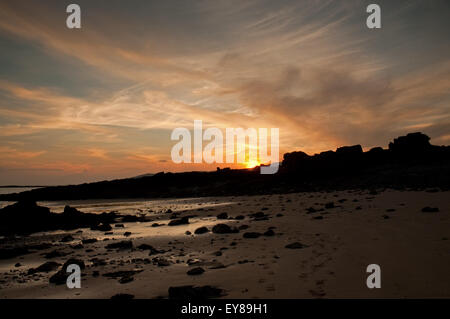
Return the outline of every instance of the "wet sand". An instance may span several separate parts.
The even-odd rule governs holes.
[[[204,198],[171,200],[83,201],[39,203],[58,213],[67,204],[86,212],[114,211],[125,214],[144,215],[152,221],[124,223],[124,228],[113,226],[112,234],[88,229],[39,233],[7,242],[18,246],[33,243],[50,243],[52,247],[14,258],[0,260],[0,298],[108,298],[119,293],[131,294],[136,298],[168,298],[168,287],[188,285],[200,286],[209,285],[223,289],[225,298],[450,298],[450,192],[402,191],[386,190],[375,193],[357,190],[353,191],[283,194],[255,196]],[[51,260],[62,264],[70,258],[82,259],[85,264],[80,289],[70,289],[63,285],[50,284],[49,279],[57,270],[28,274],[28,270]],[[366,285],[366,266],[377,263],[381,268],[381,289],[368,289]],[[191,216],[187,225],[169,226],[169,209],[181,216]],[[238,233],[222,234],[211,233],[211,229],[216,223],[241,228]],[[131,239],[134,248],[125,250],[107,249],[105,245]],[[123,276],[107,277],[102,275],[119,271],[137,271],[122,281]],[[145,243],[163,252],[149,255],[149,251],[136,248]],[[88,238],[97,238],[97,242],[83,244],[83,248],[71,248]],[[55,250],[68,255],[52,258],[43,256]],[[203,268],[204,272],[198,275],[187,275],[188,271],[197,267]],[[284,246],[298,242],[306,247],[299,249],[289,249]],[[429,213],[420,211],[426,206],[439,208],[439,212]],[[198,227],[208,227],[209,233],[193,234]],[[73,241],[61,242],[62,237],[71,234]],[[217,219],[217,215],[226,212],[228,219]],[[153,223],[163,224],[152,228]],[[259,234],[243,235],[250,232]],[[158,259],[166,262],[158,264]],[[241,215],[243,219],[234,219]]]

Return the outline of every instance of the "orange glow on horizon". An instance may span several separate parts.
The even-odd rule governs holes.
[[[262,164],[257,160],[251,160],[249,161],[242,164],[244,164],[246,168],[253,168],[257,166],[259,166]]]

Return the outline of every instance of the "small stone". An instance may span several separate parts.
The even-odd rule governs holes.
[[[292,249],[299,249],[306,248],[307,246],[302,244],[298,242],[294,242],[294,243],[289,244],[285,246],[285,248]]]
[[[422,210],[420,211],[427,213],[432,213],[439,212],[439,208],[435,207],[427,207],[429,206],[422,208]]]
[[[257,238],[261,236],[261,233],[255,232],[247,232],[243,234],[243,237],[246,238]]]
[[[228,215],[225,211],[224,213],[221,213],[217,215],[217,219],[228,219]]]
[[[188,275],[199,275],[204,273],[206,271],[202,268],[200,267],[196,267],[188,271],[187,272]]]

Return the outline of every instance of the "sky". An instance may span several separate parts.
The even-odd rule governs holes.
[[[279,128],[280,155],[297,149],[312,154],[346,145],[361,144],[365,150],[375,146],[385,147],[395,137],[417,131],[425,132],[436,145],[450,145],[450,1],[426,1],[324,1],[221,0],[163,1],[12,1],[0,0],[0,185],[61,185],[127,177],[163,171],[213,170],[218,166],[244,167],[245,163],[231,164],[175,164],[171,159],[171,149],[176,142],[169,138],[176,127],[192,129],[194,120],[202,120],[204,127],[231,128]],[[67,29],[66,5],[77,3],[81,8],[81,29]],[[381,29],[368,29],[366,8],[372,2],[381,6]]]

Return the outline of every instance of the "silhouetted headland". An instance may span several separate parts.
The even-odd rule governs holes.
[[[278,173],[271,175],[261,175],[258,167],[251,169],[219,169],[213,172],[158,173],[154,175],[132,178],[75,185],[46,187],[15,194],[0,195],[0,200],[64,200],[87,199],[191,197],[233,195],[243,195],[305,191],[334,190],[360,188],[370,189],[377,188],[409,188],[420,189],[436,187],[449,190],[450,180],[450,146],[432,146],[427,135],[418,132],[395,138],[386,149],[377,146],[364,153],[361,145],[339,147],[336,151],[326,151],[312,156],[300,151],[285,154]]]

